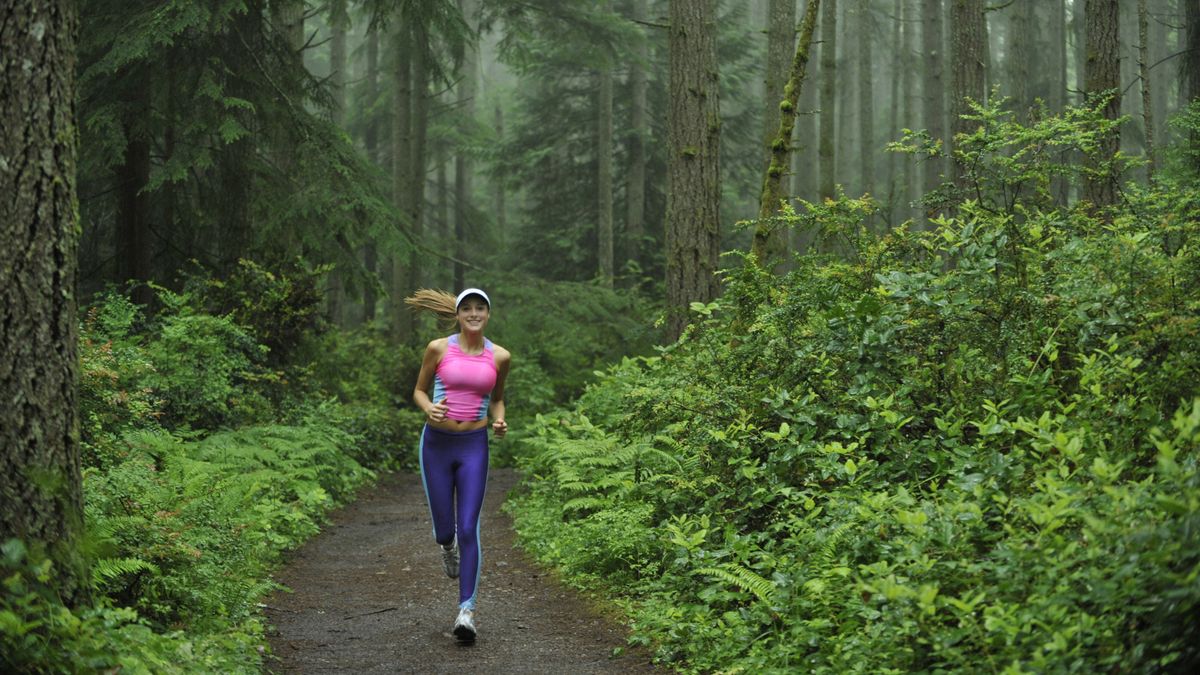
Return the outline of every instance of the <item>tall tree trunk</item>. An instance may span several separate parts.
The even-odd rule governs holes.
[[[944,103],[945,87],[943,75],[943,26],[941,0],[922,0],[923,99],[924,125],[934,139],[945,139],[946,135],[943,120],[945,109]],[[935,158],[925,163],[925,174],[924,187],[926,192],[931,192],[940,185],[942,161]]]
[[[821,27],[820,64],[821,71],[820,92],[820,132],[819,137],[820,197],[824,199],[835,197],[836,149],[836,78],[837,8],[837,0],[825,0],[820,20]]]
[[[769,0],[765,21],[765,26],[768,40],[765,78],[764,83],[764,123],[762,144],[764,149],[764,171],[769,174],[776,161],[773,145],[781,128],[782,117],[792,116],[794,125],[794,106],[785,113],[782,108],[785,104],[784,88],[789,76],[789,66],[793,56],[796,38],[795,27],[796,21],[795,0]],[[786,229],[774,227],[772,221],[758,223],[753,246],[761,264],[766,266],[786,255]],[[760,204],[760,217],[764,211],[769,219],[779,208],[778,200],[784,198],[782,191],[782,173],[774,179],[779,188],[777,195],[770,195],[778,201],[770,205]],[[785,158],[790,150],[791,136],[785,140]],[[783,165],[778,169],[785,173],[788,165]],[[769,198],[765,191],[762,198]]]
[[[920,0],[902,0],[902,21],[904,25],[904,45],[899,59],[902,65],[901,86],[903,99],[901,103],[902,113],[902,124],[908,128],[917,128],[916,99],[915,95],[918,67],[918,55],[915,3]],[[918,180],[919,176],[918,165],[910,160],[905,162],[903,185],[901,190],[903,209],[903,221],[913,218],[914,213],[912,205],[918,196]]]
[[[894,0],[892,9],[893,19],[891,47],[893,56],[890,60],[890,99],[888,129],[889,138],[894,139],[900,138],[901,83],[902,77],[904,46],[903,0]],[[896,204],[899,187],[897,172],[899,154],[891,151],[888,155],[888,189],[886,209],[887,223],[895,226]]]
[[[1081,105],[1085,102],[1086,85],[1086,63],[1087,59],[1086,40],[1085,0],[1072,0],[1072,19],[1071,32],[1074,48],[1074,61],[1076,77],[1075,87],[1077,92],[1077,103]]]
[[[1117,0],[1085,0],[1086,54],[1085,70],[1087,102],[1094,106],[1102,96],[1112,95],[1103,109],[1104,116],[1111,120],[1117,119],[1120,113],[1121,97],[1119,87],[1119,13]],[[1092,175],[1086,180],[1084,197],[1098,208],[1114,204],[1116,200],[1116,176],[1105,173],[1101,175]],[[1093,157],[1092,170],[1099,170],[1100,164],[1108,161],[1119,149],[1120,133],[1115,130],[1103,138]]]
[[[1181,46],[1183,53],[1183,60],[1181,68],[1182,83],[1181,92],[1181,108],[1185,107],[1200,96],[1200,4],[1191,0],[1182,0],[1184,25],[1182,30],[1183,42]]]
[[[666,219],[666,276],[669,336],[673,339],[680,336],[688,321],[690,302],[708,303],[717,296],[718,286],[715,274],[718,258],[719,240],[720,171],[719,167],[720,139],[719,82],[716,43],[715,6],[711,0],[669,0],[668,201]]]
[[[494,206],[497,235],[502,249],[507,245],[507,205],[507,173],[503,162],[498,162],[496,168],[497,172],[494,181]],[[494,109],[494,126],[498,146],[503,147],[505,135],[503,112],[500,103],[496,103]],[[439,180],[445,180],[445,162],[439,161]]]
[[[470,235],[470,222],[473,170],[471,160],[465,152],[459,151],[455,158],[455,240],[454,287],[459,290],[465,286],[465,267],[463,262],[466,258],[468,239]],[[458,107],[463,118],[469,121],[474,121],[477,69],[477,48],[473,42],[469,42],[464,46],[461,71],[461,78],[457,90]],[[459,0],[459,8],[468,26],[473,29],[477,4],[476,0]]]
[[[118,273],[122,282],[135,281],[141,282],[133,291],[133,301],[143,305],[149,304],[153,294],[146,282],[151,281],[150,197],[144,191],[150,179],[150,149],[149,130],[151,107],[151,89],[148,74],[144,73],[136,77],[135,94],[128,103],[124,130],[127,141],[122,164],[115,169],[118,183],[117,215],[120,240],[118,247]]]
[[[411,232],[416,227],[412,220],[412,206],[410,202],[412,195],[413,167],[412,106],[413,97],[412,58],[414,49],[412,27],[407,22],[407,17],[398,14],[394,19],[393,46],[395,58],[393,68],[392,156],[393,202],[405,220],[404,226]],[[407,294],[409,257],[397,251],[391,257],[392,271],[389,292],[389,322],[395,338],[400,342],[405,342],[409,336],[411,312],[407,311],[403,299]]]
[[[77,367],[76,278],[77,237],[75,83],[76,3],[63,0],[27,0],[0,6],[0,81],[4,92],[0,99],[0,242],[0,351],[0,480],[0,541],[18,537],[34,550],[43,549],[54,562],[55,590],[70,607],[86,604],[91,584],[77,546],[83,529],[80,450],[76,396]]]
[[[1053,74],[1053,84],[1048,102],[1053,112],[1059,113],[1065,108],[1068,85],[1067,80],[1067,67],[1068,59],[1067,55],[1068,37],[1066,27],[1066,0],[1052,0],[1051,19],[1049,27],[1050,39],[1054,51]]]
[[[304,24],[305,4],[304,0],[271,0],[272,16],[278,30],[282,32],[287,42],[294,52],[297,59],[301,59],[300,52],[305,43]]]
[[[363,291],[363,323],[368,324],[376,319],[376,304],[378,299],[376,291],[377,253],[376,242],[373,236],[368,236],[362,252],[364,271],[368,278]],[[377,29],[371,28],[367,34],[367,63],[366,68],[368,109],[373,108],[379,94],[378,74],[379,35]],[[368,158],[377,165],[381,164],[378,142],[379,123],[377,114],[373,112],[368,114],[364,132],[364,144]]]
[[[777,131],[769,146],[771,153],[771,159],[764,176],[759,206],[759,216],[755,231],[752,250],[760,264],[773,270],[785,253],[782,233],[776,228],[773,218],[779,210],[784,199],[783,179],[788,167],[797,106],[806,74],[810,47],[821,0],[809,0],[801,27],[799,40],[796,44],[789,76],[782,93],[782,100],[774,106],[780,111]]]
[[[604,287],[612,288],[614,276],[613,176],[613,107],[614,85],[611,60],[607,55],[598,72],[596,149],[597,153],[597,246],[598,274]],[[606,2],[602,7],[602,11],[609,11]]]
[[[874,23],[868,0],[858,0],[856,10],[858,41],[859,45],[857,74],[858,86],[859,146],[860,174],[862,178],[863,193],[875,193],[874,157],[876,148],[874,137],[874,117],[875,113],[873,83],[874,64],[873,59]]]
[[[1013,105],[1017,111],[1020,119],[1026,120],[1033,98],[1032,72],[1031,65],[1034,49],[1032,30],[1034,21],[1034,0],[1014,0],[1006,9],[1008,16],[1008,48],[1006,52],[1006,60],[1007,80],[1013,100]]]
[[[984,52],[987,48],[984,31],[984,0],[951,0],[953,87],[952,114],[952,135],[969,134],[974,130],[975,123],[963,118],[970,112],[967,99],[981,103],[985,101],[986,93],[985,89]],[[960,184],[967,169],[956,156],[953,165],[953,177],[956,184]]]
[[[626,196],[626,207],[625,238],[629,257],[641,268],[644,264],[643,239],[645,235],[647,146],[650,135],[648,108],[648,85],[646,70],[649,64],[649,45],[640,23],[635,27],[640,33],[633,46],[629,68],[629,83],[631,94],[628,186]],[[632,18],[636,22],[644,22],[648,20],[647,0],[633,0]]]
[[[344,124],[346,99],[345,90],[347,59],[346,51],[349,16],[346,7],[346,0],[329,0],[329,21],[332,34],[330,45],[330,85],[332,100],[331,118],[334,124],[340,127]],[[348,279],[346,265],[341,264],[330,273],[327,284],[326,303],[326,314],[335,325],[341,326],[346,324],[347,302],[346,284]]]
[[[411,167],[408,173],[409,181],[407,202],[409,210],[409,219],[414,240],[419,243],[424,240],[424,216],[427,161],[427,135],[429,112],[429,69],[427,61],[430,50],[429,35],[425,26],[414,25],[412,31],[413,39],[412,58],[411,121]],[[409,253],[407,284],[405,296],[423,286],[422,253],[415,248]],[[408,317],[410,335],[416,335],[417,319],[415,312],[403,312]]]
[[[1149,71],[1149,25],[1147,0],[1138,0],[1137,12],[1138,16],[1138,70],[1141,87],[1142,105],[1142,116],[1145,136],[1146,154],[1148,160],[1147,171],[1148,182],[1153,182],[1156,174],[1156,161],[1155,157],[1153,99],[1151,93],[1151,81]]]
[[[793,57],[796,35],[796,13],[795,0],[769,0],[765,26],[767,36],[766,67],[764,79],[764,125],[763,129],[764,167],[770,166],[773,154],[771,145],[777,134],[781,117],[780,103],[783,99],[783,90],[789,75],[789,67]]]
[[[330,53],[330,85],[333,98],[333,122],[340,126],[344,124],[346,99],[345,92],[347,61],[347,35],[350,24],[350,18],[346,7],[347,0],[331,0],[329,6],[329,15],[330,27],[332,31]]]

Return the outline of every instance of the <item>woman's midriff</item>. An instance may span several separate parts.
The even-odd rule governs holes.
[[[487,426],[487,419],[461,421],[448,418],[438,422],[427,421],[428,426],[444,431],[459,433],[473,431],[480,429]]]

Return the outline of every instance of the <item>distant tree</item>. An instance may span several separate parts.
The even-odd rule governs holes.
[[[856,69],[858,86],[859,144],[860,173],[864,192],[874,192],[875,175],[874,170],[875,157],[878,149],[874,139],[875,102],[874,98],[873,77],[875,69],[873,50],[875,26],[869,0],[858,0],[854,9],[858,48],[858,65]]]
[[[0,104],[0,278],[0,393],[0,541],[16,536],[35,549],[43,550],[55,561],[56,588],[67,605],[82,604],[88,600],[90,583],[77,549],[83,521],[76,383],[77,375],[76,260],[78,219],[75,186],[76,165],[75,70],[76,3],[63,0],[25,0],[0,4],[0,80],[5,86]]]
[[[760,264],[774,270],[786,252],[782,230],[775,225],[774,218],[785,199],[783,178],[790,164],[791,142],[793,135],[797,111],[797,106],[806,77],[811,44],[821,0],[808,0],[786,83],[781,93],[782,97],[775,107],[780,113],[777,117],[777,132],[768,146],[771,152],[770,161],[764,173],[759,208],[752,249]]]
[[[922,0],[923,104],[924,126],[934,139],[945,139],[946,135],[943,120],[945,112],[944,99],[945,95],[943,41],[942,0]],[[927,192],[936,189],[940,185],[942,161],[935,159],[926,164],[924,185]]]
[[[780,130],[780,122],[783,115],[784,89],[789,77],[789,69],[793,56],[796,37],[796,11],[795,0],[769,0],[766,18],[767,50],[764,83],[763,135],[764,161],[764,171],[769,170],[774,160],[773,144]],[[761,264],[782,257],[786,249],[786,230],[781,228],[765,227],[760,234],[756,233],[754,245],[756,251],[762,254]],[[760,217],[765,210],[771,216],[778,208],[778,203],[764,206],[760,205]],[[787,114],[794,116],[796,111],[792,108]]]
[[[613,103],[614,91],[613,56],[610,50],[602,48],[597,73],[596,111],[597,195],[597,249],[598,273],[601,283],[609,288],[613,286],[614,272],[613,171],[614,141],[613,136]],[[610,7],[608,0],[602,0],[597,8],[601,11],[609,11]]]
[[[647,89],[648,85],[647,70],[650,66],[650,51],[643,24],[648,21],[647,0],[633,0],[631,17],[634,21],[635,36],[628,61],[630,97],[629,150],[626,195],[625,239],[629,257],[641,268],[644,264],[642,240],[645,234],[648,145],[650,138]]]
[[[1181,49],[1184,59],[1181,69],[1182,83],[1181,88],[1181,108],[1200,98],[1200,4],[1192,0],[1182,0],[1184,11]],[[1200,145],[1200,132],[1193,131],[1190,141],[1193,145]],[[1199,153],[1190,153],[1190,157],[1200,157]]]
[[[1151,92],[1151,80],[1149,72],[1149,14],[1146,0],[1138,0],[1137,10],[1138,28],[1138,41],[1137,62],[1142,102],[1142,114],[1147,160],[1147,177],[1153,181],[1156,172],[1154,113],[1153,98]]]
[[[838,4],[837,0],[825,0],[820,17],[821,27],[820,64],[820,115],[819,150],[820,184],[819,189],[821,198],[833,198],[835,194],[836,154],[836,144],[838,119],[836,115],[836,70],[837,18]]]
[[[672,338],[680,336],[688,321],[691,302],[707,303],[716,297],[718,289],[716,273],[719,246],[720,168],[720,136],[719,81],[716,48],[715,8],[712,0],[670,0],[669,18],[668,199],[666,229],[668,332]]]
[[[455,237],[454,288],[462,288],[465,284],[465,261],[467,257],[468,240],[471,232],[473,171],[472,157],[463,149],[455,155],[454,233]],[[460,115],[467,120],[473,120],[476,106],[475,101],[478,73],[476,44],[474,40],[466,40],[461,44],[459,81],[457,87],[457,103]],[[477,0],[458,0],[458,6],[470,32],[474,32],[475,16],[478,9]]]
[[[983,0],[951,0],[951,61],[953,65],[951,135],[966,134],[972,131],[973,123],[963,117],[969,113],[968,99],[981,103],[985,102],[986,86],[984,65],[986,61],[984,54],[988,47],[986,43],[984,8]],[[959,181],[967,169],[956,159],[952,165],[955,183]]]
[[[1119,58],[1119,9],[1117,0],[1085,0],[1086,50],[1085,72],[1087,101],[1094,106],[1104,96],[1109,97],[1103,111],[1105,117],[1114,120],[1119,117],[1121,100]],[[1102,171],[1099,175],[1090,175],[1085,183],[1084,198],[1099,208],[1116,203],[1116,177]],[[1100,172],[1100,165],[1118,151],[1121,137],[1116,130],[1103,136],[1095,156],[1097,162],[1092,168]]]

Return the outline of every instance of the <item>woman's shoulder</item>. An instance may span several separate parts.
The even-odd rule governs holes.
[[[495,343],[491,343],[491,346],[496,363],[508,363],[511,359],[511,355],[509,351],[503,347]]]
[[[450,337],[442,337],[430,341],[426,348],[426,352],[429,353],[444,354],[448,348]]]

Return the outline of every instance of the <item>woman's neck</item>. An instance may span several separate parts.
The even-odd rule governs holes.
[[[484,349],[484,338],[482,332],[472,332],[460,331],[459,336],[459,341],[460,349],[466,353],[473,354],[482,353]]]

